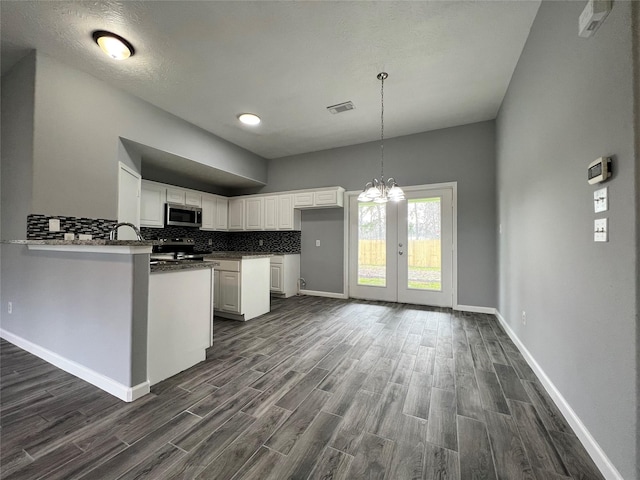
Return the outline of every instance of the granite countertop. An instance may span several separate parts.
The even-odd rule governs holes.
[[[146,240],[142,241],[136,240],[117,240],[95,239],[90,240],[2,240],[0,243],[11,244],[36,245],[76,245],[99,246],[151,246],[159,244],[159,242],[154,240]]]
[[[214,268],[213,262],[204,262],[199,262],[176,264],[162,264],[150,265],[150,273],[167,272],[190,270],[202,269],[209,268],[209,269]]]
[[[220,259],[247,259],[266,258],[271,258],[274,254],[266,252],[255,252],[233,251],[224,251],[222,252],[214,252],[204,255],[205,259],[215,260]]]

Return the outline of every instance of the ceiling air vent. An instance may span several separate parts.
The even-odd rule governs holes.
[[[342,103],[326,107],[329,112],[333,114],[336,114],[351,110],[352,110],[356,107],[354,105],[351,101],[347,101]]]

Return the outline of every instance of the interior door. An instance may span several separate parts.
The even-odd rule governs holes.
[[[351,297],[367,299],[449,307],[453,305],[453,218],[453,188],[436,189],[424,187],[405,190],[407,200],[382,204],[358,202],[356,196],[350,197],[349,212],[349,293]]]

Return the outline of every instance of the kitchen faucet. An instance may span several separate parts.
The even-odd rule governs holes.
[[[137,236],[138,240],[143,241],[144,239],[140,231],[134,224],[126,222],[122,222],[118,223],[110,230],[109,235],[109,239],[111,240],[115,240],[116,238],[117,229],[122,226],[127,226],[132,228],[135,232]]]

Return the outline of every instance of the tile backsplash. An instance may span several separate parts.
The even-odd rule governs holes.
[[[152,228],[144,227],[140,229],[144,238],[148,240],[154,240],[162,238],[170,238],[187,237],[195,239],[195,247],[197,251],[243,251],[285,253],[301,253],[301,231],[226,232],[204,231],[194,228],[168,226],[164,228]],[[54,240],[64,239],[64,233],[85,234],[91,234],[94,239],[108,239],[110,231],[117,222],[116,220],[84,218],[63,216],[51,216],[32,214],[27,216],[27,239]],[[60,232],[49,232],[49,219],[60,219]]]
[[[192,228],[168,226],[164,228],[152,228],[142,227],[141,231],[145,239],[176,238],[185,237],[194,238],[196,251],[243,251],[285,253],[301,253],[301,231],[272,231],[250,232],[226,232],[204,231]],[[261,239],[263,244],[259,245]]]
[[[98,219],[64,216],[50,216],[35,214],[30,214],[27,218],[27,239],[36,240],[62,240],[64,237],[64,233],[83,234],[90,234],[95,239],[108,239],[110,231],[117,222],[116,220]],[[60,232],[49,232],[49,219],[58,219],[60,222]]]

